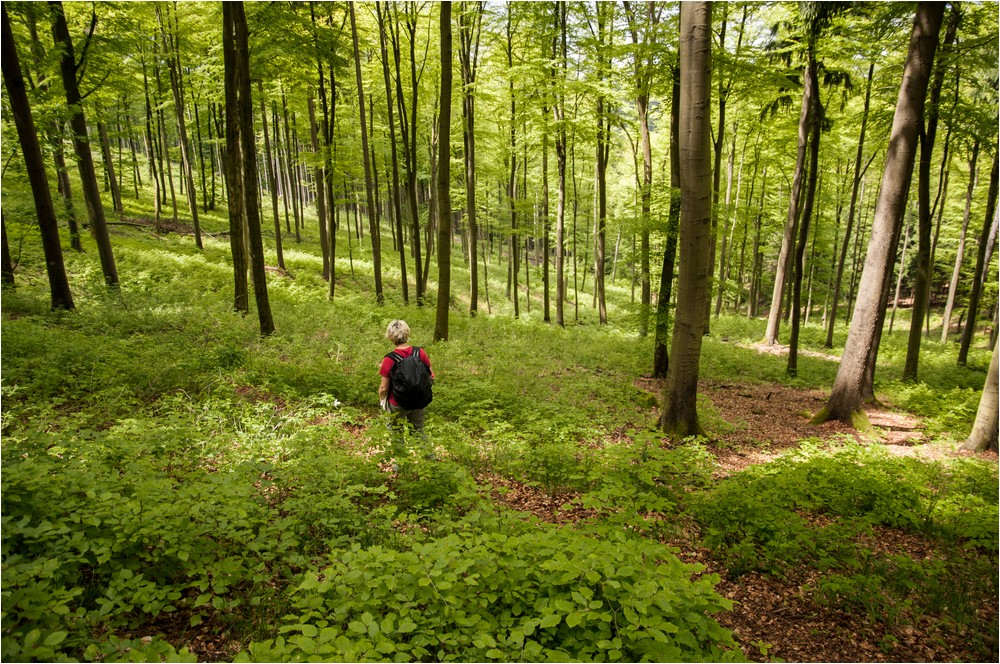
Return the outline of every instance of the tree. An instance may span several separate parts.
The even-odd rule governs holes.
[[[974,452],[982,452],[987,450],[998,451],[998,412],[1000,412],[1000,381],[998,381],[998,357],[1000,351],[996,341],[973,428],[968,438],[961,447],[961,449]]]
[[[258,179],[249,57],[248,32],[243,2],[223,2],[223,49],[226,68],[225,75],[227,132],[227,147],[229,170],[228,178],[231,234],[241,234],[245,223],[251,270],[261,336],[271,335],[275,329],[269,303],[258,203]],[[245,281],[246,260],[237,257],[244,252],[243,237],[231,239],[238,290],[240,280]]]
[[[185,102],[178,43],[176,0],[172,12],[174,20],[173,30],[168,31],[164,23],[160,4],[155,5],[156,13],[167,62],[177,124],[183,174],[186,184],[186,191],[194,232],[195,244],[199,249],[203,248],[198,210],[187,131],[187,124],[185,114]]]
[[[33,196],[35,209],[42,238],[42,244],[50,290],[52,309],[74,309],[74,303],[65,270],[57,223],[47,177],[18,54],[14,40],[6,5],[2,5],[2,41],[0,45],[0,65],[8,98]],[[13,276],[7,244],[6,227],[4,222],[3,227],[4,271],[4,283],[13,284]]]
[[[681,218],[680,223],[681,264],[678,279],[678,300],[670,354],[671,360],[664,390],[664,405],[659,424],[664,431],[680,437],[702,433],[697,412],[697,382],[708,292],[712,205],[711,136],[709,105],[712,73],[711,2],[685,2],[680,8],[680,60],[681,78],[680,101]]]
[[[917,189],[918,199],[918,236],[913,293],[913,300],[906,358],[903,373],[903,381],[916,381],[923,325],[931,278],[931,242],[932,214],[930,200],[930,176],[931,158],[936,137],[939,114],[939,105],[947,60],[943,58],[937,67],[930,88],[927,112],[926,127],[920,134],[920,146]],[[942,49],[942,56],[946,56],[955,40],[960,17],[957,7],[953,3]]]
[[[611,118],[604,89],[605,77],[610,74],[611,64],[610,50],[612,46],[613,38],[614,4],[607,2],[597,2],[596,8],[597,28],[596,62],[599,89],[597,93],[596,106],[597,131],[596,152],[597,222],[595,257],[595,286],[601,324],[607,324],[607,310],[605,285],[606,228],[607,224],[607,168],[609,160],[611,137]]]
[[[565,90],[567,74],[567,7],[565,3],[557,1],[553,3],[555,18],[555,32],[553,37],[551,74],[555,91],[555,98],[553,102],[553,116],[556,134],[555,141],[558,177],[557,192],[557,212],[555,236],[556,285],[556,323],[561,327],[565,327],[564,306],[567,296],[564,272],[565,266],[565,223],[566,199],[567,136],[565,118]]]
[[[452,53],[451,2],[440,3],[440,46],[441,70],[439,128],[439,155],[437,171],[438,233],[438,291],[434,340],[448,340],[450,295],[451,213],[450,182],[450,149],[452,74],[453,57]]]
[[[980,301],[984,285],[988,283],[991,260],[997,238],[1000,211],[997,207],[998,187],[998,169],[1000,157],[999,153],[994,155],[987,200],[986,214],[983,227],[979,237],[976,267],[967,309],[966,324],[962,333],[957,361],[959,365],[965,365],[975,330]]]
[[[89,142],[87,127],[77,80],[78,70],[82,63],[77,63],[61,1],[50,2],[53,38],[56,48],[60,50],[60,71],[65,93],[66,104],[70,114],[70,126],[73,133],[73,141],[83,193],[86,202],[92,235],[96,241],[105,282],[109,288],[117,289],[119,282],[115,259],[108,231]],[[91,22],[96,25],[96,13]]]
[[[803,72],[804,81],[798,128],[798,146],[790,193],[790,200],[777,264],[770,308],[764,342],[772,345],[777,343],[787,276],[792,267],[792,261],[795,251],[795,238],[803,203],[801,199],[803,179],[807,175],[806,160],[810,131],[816,106],[814,96],[819,94],[817,72],[819,65],[816,54],[819,35],[837,9],[834,3],[807,2],[799,5],[806,45]],[[808,186],[815,190],[816,172],[810,172]]]
[[[466,196],[466,210],[469,238],[470,298],[470,316],[475,316],[478,309],[478,294],[479,286],[477,256],[477,241],[479,230],[477,222],[476,198],[475,109],[475,85],[479,51],[479,44],[484,2],[479,1],[470,3],[462,1],[459,18],[460,58],[463,92],[463,137],[465,168]]]
[[[396,231],[396,242],[399,252],[401,279],[401,288],[404,302],[409,302],[406,263],[406,250],[404,241],[400,194],[398,159],[391,84],[385,34],[385,19],[379,3],[376,3],[376,13],[379,29],[379,42],[385,88],[391,155],[392,181],[391,179],[392,201]]]
[[[834,419],[853,424],[863,421],[862,406],[869,362],[873,363],[877,354],[878,333],[895,251],[894,240],[898,235],[897,228],[902,218],[916,151],[918,137],[923,121],[924,102],[945,7],[940,3],[922,2],[918,6],[914,20],[886,156],[881,189],[878,197],[866,259],[858,289],[859,293],[851,323],[845,348],[827,407],[816,416],[816,422]]]
[[[641,237],[640,260],[641,304],[643,309],[640,321],[640,336],[646,336],[648,326],[648,315],[651,302],[650,266],[649,262],[650,244],[650,217],[652,193],[652,154],[648,115],[652,78],[654,71],[652,50],[655,45],[662,4],[651,2],[646,3],[646,11],[641,40],[638,14],[628,0],[623,1],[633,48],[633,71],[635,91],[635,101],[639,124],[643,162],[641,190]]]
[[[668,216],[667,235],[662,263],[658,295],[654,339],[653,377],[665,378],[669,368],[669,359],[667,348],[668,313],[672,287],[681,204],[680,189],[680,157],[679,124],[680,90],[680,70],[678,66],[672,66],[672,83],[670,137],[670,180],[671,192]]]
[[[353,48],[358,99],[358,103],[367,199],[367,213],[371,243],[376,297],[377,304],[382,305],[384,297],[382,285],[381,264],[380,235],[376,220],[376,210],[372,180],[372,168],[369,155],[368,129],[366,121],[364,92],[361,71],[361,63],[355,12],[355,5],[351,2],[349,9],[352,32]]]

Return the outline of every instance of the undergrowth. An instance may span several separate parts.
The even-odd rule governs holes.
[[[587,306],[567,329],[540,324],[540,300],[513,320],[499,278],[489,282],[493,315],[468,316],[453,307],[449,342],[429,343],[434,326],[433,288],[424,307],[406,303],[391,285],[383,307],[375,307],[364,241],[337,259],[338,295],[328,302],[315,238],[285,245],[287,275],[268,276],[277,335],[260,339],[253,317],[233,314],[228,242],[208,236],[201,252],[187,238],[116,227],[113,240],[123,287],[117,295],[105,291],[95,252],[65,255],[78,310],[50,313],[40,253],[19,198],[5,190],[5,218],[19,246],[18,289],[3,292],[2,660],[194,661],[187,647],[196,636],[234,644],[225,655],[243,660],[683,661],[740,659],[743,652],[715,618],[732,608],[698,567],[682,564],[665,542],[695,523],[702,543],[735,575],[754,570],[780,575],[796,564],[823,570],[816,601],[898,624],[923,612],[989,631],[975,606],[995,600],[995,587],[975,581],[996,576],[996,464],[971,459],[932,463],[887,457],[872,447],[807,445],[791,455],[720,481],[703,440],[667,446],[654,429],[654,400],[636,385],[648,372],[653,341],[633,333],[635,310],[618,286],[609,327],[599,327]],[[389,348],[381,335],[392,318],[406,318],[418,344],[426,344],[438,376],[425,437],[395,438],[376,411],[377,363]],[[987,353],[977,348],[966,370],[945,366],[947,354],[927,344],[924,384],[902,385],[891,364],[884,384],[890,400],[927,418],[934,436],[961,438],[970,426]],[[787,379],[784,358],[759,354],[748,347],[763,335],[763,322],[722,316],[705,342],[701,375],[710,380],[772,381],[816,389],[830,385],[836,364],[817,357],[801,357],[799,378]],[[487,477],[515,479],[588,515],[574,527],[548,525],[493,504]],[[930,561],[879,555],[866,544],[879,527],[925,536],[943,553]],[[709,434],[732,427],[703,399]],[[802,343],[818,352],[824,337],[815,325],[807,327]],[[206,215],[205,229],[224,230],[222,214]],[[467,272],[456,264],[453,284],[465,283]],[[982,642],[979,652],[995,654],[996,643]]]

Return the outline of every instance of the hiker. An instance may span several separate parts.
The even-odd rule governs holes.
[[[385,338],[396,347],[383,358],[380,369],[381,381],[379,389],[379,400],[383,410],[394,415],[398,418],[405,418],[417,432],[422,432],[424,427],[425,409],[432,397],[430,388],[435,376],[425,349],[412,347],[409,343],[411,330],[405,321],[396,319],[390,322],[385,333]],[[411,359],[415,351],[419,353],[416,358]]]

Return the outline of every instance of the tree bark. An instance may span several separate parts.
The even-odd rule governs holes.
[[[230,231],[230,243],[234,274],[234,310],[244,315],[249,314],[248,259],[246,248],[246,198],[244,193],[243,160],[241,140],[240,94],[242,62],[236,46],[235,8],[237,3],[223,3],[223,40],[225,103],[225,132],[227,157],[225,161],[227,172],[226,180]]]
[[[42,238],[42,245],[50,291],[51,308],[71,310],[75,308],[64,265],[56,218],[38,137],[33,118],[7,10],[5,4],[2,8],[2,39],[0,43],[0,64],[11,112],[15,124],[28,178],[32,191],[35,209]],[[5,222],[3,225],[3,283],[13,285],[13,272],[7,242]]]
[[[878,326],[885,304],[884,298],[891,272],[893,243],[905,204],[915,157],[918,137],[923,121],[924,103],[945,5],[922,1],[917,8],[895,112],[867,255],[859,286],[859,293],[845,348],[827,407],[816,417],[817,422],[835,419],[848,423],[864,425],[862,406],[868,362],[877,354]]]
[[[793,269],[793,293],[791,311],[791,328],[786,372],[791,376],[797,376],[797,355],[801,313],[801,292],[804,268],[804,256],[806,247],[817,185],[820,132],[821,106],[819,96],[818,65],[811,52],[805,85],[809,90],[808,97],[811,107],[809,115],[810,136],[809,146],[808,180],[795,249]]]
[[[363,158],[366,185],[367,205],[367,215],[369,223],[376,297],[377,304],[382,305],[384,298],[382,284],[380,246],[380,235],[375,218],[375,205],[369,151],[368,130],[365,113],[365,107],[363,85],[362,81],[355,10],[354,4],[350,3],[349,7],[352,35],[355,72],[358,96],[358,103],[362,142]]]
[[[992,451],[996,452],[998,448],[998,411],[1000,411],[1000,381],[998,381],[998,356],[1000,352],[995,341],[991,362],[989,367],[973,429],[961,449],[974,452]]]
[[[465,161],[466,201],[466,212],[468,223],[469,246],[470,290],[470,316],[474,317],[478,309],[479,281],[477,259],[477,242],[479,231],[477,220],[476,199],[475,110],[475,94],[474,89],[478,58],[480,29],[483,12],[483,2],[473,2],[471,10],[468,2],[462,2],[459,22],[461,71],[463,87],[463,138]]]
[[[979,141],[976,140],[973,147],[973,152],[969,162],[969,180],[964,211],[954,267],[949,284],[949,288],[942,320],[941,344],[947,343],[951,324],[951,319],[961,268],[964,258],[965,242],[971,214],[971,207],[977,176],[976,172],[979,150]]]
[[[196,192],[194,186],[193,172],[186,126],[184,93],[179,56],[178,38],[176,33],[169,37],[163,23],[159,5],[156,5],[156,11],[160,26],[168,68],[178,130],[183,173],[186,184],[186,191],[193,227],[195,243],[199,250],[203,248],[201,235]],[[173,9],[176,17],[176,0]]]
[[[566,5],[561,2],[554,2],[556,35],[553,40],[553,58],[552,75],[556,89],[556,94],[553,106],[553,114],[556,127],[555,145],[556,149],[558,179],[557,190],[557,213],[555,237],[556,284],[556,323],[561,327],[565,327],[565,318],[564,305],[567,299],[565,273],[565,229],[567,142],[565,123],[565,86],[567,67],[567,32]],[[556,80],[556,61],[561,69],[561,78]]]
[[[449,324],[451,239],[450,154],[451,108],[453,55],[452,50],[451,2],[440,3],[440,30],[441,72],[439,126],[439,155],[437,172],[438,232],[438,291],[434,340],[448,340]]]
[[[680,7],[680,55],[681,71],[680,110],[681,206],[681,262],[678,280],[678,301],[671,348],[671,360],[664,391],[664,406],[660,421],[663,430],[680,438],[703,433],[697,414],[697,383],[708,293],[708,277],[711,269],[710,256],[712,199],[711,147],[709,101],[711,97],[712,65],[711,2],[685,2]]]
[[[402,295],[404,303],[408,303],[408,284],[406,264],[406,248],[404,243],[400,191],[398,159],[390,74],[385,34],[385,25],[384,16],[379,3],[376,3],[376,11],[379,28],[380,46],[390,136],[392,203],[395,221],[396,241],[400,262]],[[473,272],[475,267],[473,262]]]
[[[653,377],[664,378],[668,375],[669,359],[667,348],[669,313],[681,209],[680,170],[680,67],[672,67],[672,82],[670,137],[670,184],[671,188],[666,239],[659,283],[654,340]]]
[[[112,196],[113,209],[118,212],[123,212],[123,207],[119,183],[115,168],[109,137],[106,124],[102,120],[97,120],[97,126],[102,158],[107,175],[109,188]]]
[[[228,2],[223,4],[224,40],[232,39],[224,53],[229,56],[226,61],[230,66],[226,76],[227,90],[227,139],[238,139],[238,144],[234,141],[228,145],[231,161],[239,153],[238,167],[229,172],[242,177],[243,215],[246,220],[252,278],[261,336],[268,336],[275,330],[268,297],[262,235],[258,210],[257,167],[249,59],[248,32],[243,2]],[[228,123],[236,120],[239,126],[230,133]],[[229,101],[235,101],[237,108],[229,111]],[[231,192],[230,205],[234,198]]]
[[[53,39],[57,49],[61,52],[60,67],[67,107],[70,111],[70,123],[83,193],[86,202],[92,235],[97,245],[104,278],[108,287],[117,290],[119,283],[118,275],[93,162],[77,79],[77,65],[62,4],[57,0],[50,3]]]
[[[262,81],[258,79],[258,91],[260,98],[261,117],[263,130],[268,184],[270,191],[275,237],[277,261],[279,268],[285,269],[281,236],[281,228],[278,208],[277,181],[274,162],[272,157],[267,118],[267,110]],[[203,190],[204,188],[204,176],[203,179]]]
[[[782,299],[785,293],[787,276],[792,266],[796,231],[801,208],[800,204],[802,183],[806,167],[805,162],[813,102],[811,97],[818,92],[810,85],[806,84],[803,89],[798,129],[798,141],[797,154],[790,194],[790,201],[776,267],[775,278],[764,342],[770,345],[777,344],[782,311]],[[810,68],[815,66],[815,59],[810,48],[809,61],[804,69],[804,79],[811,80]]]
[[[991,172],[985,221],[979,240],[975,273],[967,309],[966,325],[962,333],[957,363],[961,365],[965,365],[975,330],[981,295],[989,277],[990,265],[998,233],[998,212],[997,207],[998,185],[998,158],[1000,154],[995,154]]]
[[[927,110],[926,128],[921,134],[917,189],[918,201],[918,236],[910,327],[906,357],[903,374],[903,381],[916,381],[924,317],[929,300],[930,283],[932,274],[931,247],[932,212],[930,202],[930,166],[937,130],[941,92],[945,71],[944,62],[940,62],[936,69],[930,88]],[[946,56],[955,40],[960,15],[957,7],[953,4],[941,52]]]

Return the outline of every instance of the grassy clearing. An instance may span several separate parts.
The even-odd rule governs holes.
[[[104,289],[95,251],[66,255],[78,311],[49,313],[40,250],[30,231],[23,190],[4,190],[5,220],[21,243],[17,290],[3,293],[3,659],[8,660],[373,660],[721,660],[757,656],[719,623],[734,606],[713,587],[719,578],[681,561],[667,540],[706,548],[728,578],[755,572],[781,577],[803,567],[818,571],[812,599],[878,626],[889,637],[928,618],[982,637],[968,643],[967,657],[996,657],[996,617],[996,579],[997,470],[990,461],[897,459],[862,443],[808,444],[774,462],[717,481],[713,457],[699,441],[669,447],[651,430],[653,401],[636,383],[647,373],[653,346],[629,327],[635,312],[620,281],[605,329],[581,302],[581,321],[564,330],[540,323],[541,300],[515,321],[497,278],[489,283],[493,314],[469,319],[457,295],[448,343],[432,343],[434,292],[425,308],[401,303],[388,253],[386,306],[375,307],[366,240],[352,243],[353,259],[337,256],[337,298],[329,303],[310,221],[302,244],[285,243],[289,276],[268,276],[277,335],[261,340],[254,319],[231,313],[232,279],[225,237],[208,237],[201,253],[189,238],[115,226],[114,244],[123,291],[112,297]],[[898,383],[905,342],[899,334],[886,337],[879,377],[879,395],[923,417],[937,446],[963,438],[971,427],[989,351],[978,347],[966,368],[953,367],[953,348],[925,343],[921,385]],[[377,363],[388,348],[382,337],[387,321],[404,317],[430,353],[438,375],[426,441],[391,439],[375,407]],[[763,336],[763,322],[723,316],[706,340],[701,374],[708,380],[828,388],[837,365],[805,356],[794,381],[784,374],[785,359],[746,348]],[[486,477],[509,478],[543,495],[563,497],[585,516],[569,526],[553,526],[495,503]],[[929,560],[879,552],[869,542],[882,529],[924,539],[937,551]],[[807,326],[803,346],[820,352],[825,337],[818,326]],[[733,427],[704,403],[709,434]],[[205,216],[208,233],[226,229],[223,214]],[[468,273],[457,265],[452,280],[460,292]],[[149,214],[135,204],[126,215]]]

